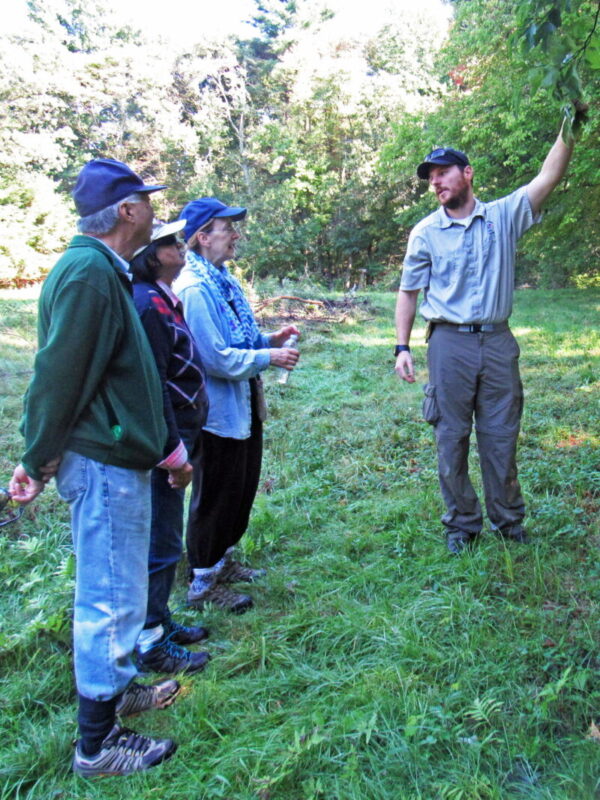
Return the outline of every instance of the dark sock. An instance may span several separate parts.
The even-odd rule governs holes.
[[[115,722],[115,711],[117,698],[113,698],[107,701],[96,701],[79,694],[78,724],[81,738],[79,746],[81,751],[86,755],[91,756],[99,752],[102,742],[111,730]]]

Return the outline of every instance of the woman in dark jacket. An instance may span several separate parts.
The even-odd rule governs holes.
[[[148,605],[146,623],[136,646],[138,662],[143,670],[167,673],[200,671],[209,661],[209,653],[189,651],[180,645],[202,641],[208,634],[205,628],[182,626],[171,619],[168,602],[182,548],[184,493],[195,469],[201,469],[201,435],[208,411],[204,368],[196,345],[183,316],[181,304],[170,286],[185,262],[185,247],[176,236],[186,223],[179,221],[170,224],[156,223],[150,244],[134,256],[130,266],[134,282],[133,289],[135,305],[151,345],[163,387],[163,402],[168,431],[163,460],[152,472],[152,523],[149,562]]]

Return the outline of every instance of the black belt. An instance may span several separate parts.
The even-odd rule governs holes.
[[[473,333],[485,333],[492,332],[507,328],[507,322],[495,323],[480,323],[460,324],[442,321],[438,322],[430,322],[431,326],[443,325],[451,327],[460,332]]]
[[[494,324],[483,324],[476,323],[472,324],[462,324],[456,326],[459,332],[465,332],[474,333],[487,332],[492,332],[498,328],[498,326]]]

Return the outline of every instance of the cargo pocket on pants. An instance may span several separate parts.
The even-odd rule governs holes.
[[[435,386],[432,384],[427,384],[422,387],[425,395],[422,408],[423,417],[428,424],[435,425],[439,420],[441,415],[440,414],[437,402]]]

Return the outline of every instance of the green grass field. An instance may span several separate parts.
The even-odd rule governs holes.
[[[369,302],[339,321],[310,321],[304,327],[301,365],[284,388],[267,376],[269,414],[261,489],[242,551],[249,561],[269,569],[261,586],[251,587],[257,608],[242,617],[186,610],[183,568],[173,601],[182,621],[207,623],[213,662],[203,675],[183,679],[184,693],[170,709],[145,715],[128,723],[143,733],[172,736],[180,745],[173,759],[141,776],[83,781],[69,771],[76,730],[70,644],[72,575],[67,508],[50,487],[18,523],[0,529],[0,797],[34,800],[420,800],[589,800],[600,797],[600,732],[594,737],[593,723],[600,725],[599,647],[600,563],[600,291],[518,291],[512,328],[519,339],[526,404],[520,443],[520,474],[527,505],[531,545],[504,544],[489,533],[473,552],[451,560],[443,543],[432,431],[420,418],[421,389],[426,377],[422,327],[413,340],[419,372],[416,386],[401,385],[393,373],[393,293],[361,295]],[[17,425],[34,350],[35,300],[22,293],[0,295],[1,447],[0,484],[6,484],[22,447]],[[479,485],[475,454],[472,471]]]

